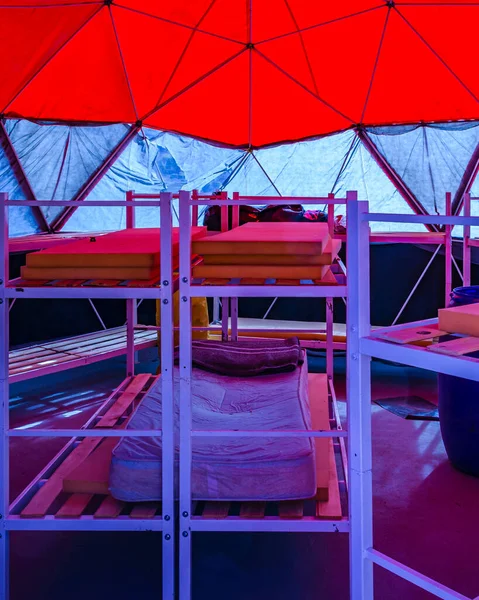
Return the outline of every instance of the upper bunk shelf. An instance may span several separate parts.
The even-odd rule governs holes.
[[[362,338],[360,342],[361,352],[367,355],[415,367],[464,378],[479,381],[479,358],[471,355],[479,352],[479,338],[441,331],[438,327],[438,318],[424,321],[410,323],[378,330],[367,337]]]

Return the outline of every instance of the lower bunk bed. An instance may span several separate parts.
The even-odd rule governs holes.
[[[151,444],[152,438],[123,437],[121,443],[116,436],[102,436],[102,431],[129,428],[156,429],[152,423],[146,425],[143,418],[135,424],[135,415],[141,414],[139,407],[148,407],[148,399],[154,397],[154,389],[159,385],[159,376],[141,374],[126,379],[86,424],[85,428],[98,430],[98,436],[78,437],[71,440],[63,449],[13,503],[10,510],[9,519],[57,520],[66,519],[90,520],[117,519],[131,521],[135,519],[162,520],[161,495],[130,497],[117,488],[121,478],[115,477],[115,465],[133,444]],[[315,451],[315,486],[311,489],[311,481],[296,494],[293,488],[285,499],[278,495],[279,486],[274,486],[274,462],[271,463],[268,487],[261,487],[261,478],[255,480],[254,492],[241,497],[241,492],[232,495],[200,493],[193,500],[192,513],[195,519],[248,520],[254,519],[275,520],[308,518],[318,520],[346,521],[347,508],[346,469],[344,448],[340,444],[342,438],[319,437],[315,438],[299,438],[301,452],[308,458],[309,452],[302,452],[311,443]],[[307,428],[319,429],[342,428],[336,417],[339,411],[330,406],[327,377],[323,374],[308,374],[306,369],[300,378],[308,389],[311,422]],[[127,488],[131,490],[134,477],[126,476]],[[276,438],[275,445],[282,442],[285,438]],[[125,476],[125,471],[116,469],[116,473]],[[292,428],[285,423],[282,428]]]

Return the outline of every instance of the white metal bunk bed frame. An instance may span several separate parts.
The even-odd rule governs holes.
[[[135,360],[134,329],[136,322],[136,298],[161,299],[161,315],[164,326],[161,331],[162,391],[163,398],[173,398],[173,323],[172,300],[174,284],[171,255],[172,234],[171,193],[163,193],[152,198],[146,195],[136,195],[134,200],[119,202],[93,202],[88,205],[127,207],[127,227],[134,227],[134,206],[159,207],[160,221],[165,225],[159,243],[161,254],[160,272],[162,277],[162,287],[139,288],[115,287],[94,288],[84,287],[9,287],[8,220],[8,206],[18,206],[19,202],[9,201],[6,194],[0,192],[0,438],[0,597],[4,600],[9,598],[9,583],[8,552],[10,531],[28,530],[87,531],[162,531],[163,566],[162,597],[169,600],[175,598],[175,513],[173,479],[174,473],[173,402],[164,402],[161,430],[133,431],[134,437],[161,436],[164,462],[162,485],[162,514],[151,518],[135,519],[122,516],[115,518],[94,518],[90,515],[73,518],[58,519],[48,516],[40,519],[20,517],[20,511],[26,502],[44,482],[43,477],[49,477],[74,448],[80,439],[131,436],[133,432],[123,429],[94,429],[95,425],[114,400],[115,392],[80,429],[24,429],[10,430],[9,425],[9,334],[9,315],[8,304],[10,298],[86,298],[125,299],[127,304],[127,377],[117,390],[123,389],[133,376]],[[71,440],[17,498],[10,506],[9,497],[9,439],[14,436],[53,437],[65,437]],[[75,202],[57,201],[58,206],[70,206]],[[32,202],[22,201],[25,205]]]
[[[452,217],[368,214],[367,203],[355,201],[355,193],[349,193],[348,230],[348,249],[349,273],[347,285],[322,292],[336,298],[351,288],[348,305],[348,410],[352,426],[349,431],[349,482],[351,599],[373,599],[372,564],[377,564],[443,599],[470,600],[374,549],[372,541],[372,514],[370,380],[370,358],[375,357],[478,380],[477,361],[466,357],[461,358],[432,354],[421,348],[391,344],[370,335],[369,308],[369,221],[478,225],[479,217]],[[8,299],[17,297],[70,298],[74,297],[125,298],[132,304],[137,297],[162,298],[162,323],[163,398],[172,397],[172,280],[171,261],[167,260],[171,236],[162,234],[162,282],[161,289],[143,288],[32,288],[18,289],[8,286],[8,206],[19,204],[14,201],[9,203],[5,194],[0,194],[0,233],[2,237],[0,261],[0,436],[0,472],[3,486],[0,495],[0,592],[6,600],[8,595],[8,533],[15,530],[154,530],[163,532],[163,597],[172,600],[175,594],[174,563],[175,528],[172,467],[163,479],[163,513],[166,517],[131,521],[125,518],[109,519],[80,518],[57,521],[53,519],[21,519],[9,513],[8,483],[9,473],[8,441],[11,436],[66,437],[72,439],[70,446],[78,439],[97,436],[98,432],[91,429],[67,430],[8,430]],[[184,403],[181,418],[182,460],[181,470],[180,559],[181,599],[189,598],[191,569],[191,531],[211,530],[211,522],[191,518],[187,508],[191,498],[186,468],[191,460],[183,448],[191,449],[190,403],[184,399],[190,394],[190,378],[182,376],[180,392]],[[191,197],[184,191],[180,220],[189,224],[182,229],[180,237],[180,293],[187,297],[205,295],[206,289],[190,285],[189,216]],[[165,402],[163,428],[154,431],[102,430],[101,437],[142,436],[162,435],[164,458],[173,458],[173,437],[166,423],[173,424],[172,406]],[[312,295],[310,290],[284,286],[280,289],[273,286],[229,286],[208,289],[209,294],[229,294],[257,296],[299,294],[303,296]],[[181,301],[180,332],[183,347],[179,365],[188,373],[191,368],[191,321],[190,302]],[[129,206],[160,206],[162,223],[171,224],[171,194],[163,193],[159,202],[133,200]],[[311,524],[307,521],[284,520],[269,531],[311,531]],[[133,310],[130,305],[128,327],[128,371],[134,373]],[[309,437],[345,437],[345,431],[313,432],[299,432]],[[348,523],[344,519],[337,528],[327,530],[348,530]],[[97,202],[98,206],[113,205],[125,207],[125,203]],[[324,521],[315,531],[328,529],[331,525]],[[242,530],[251,530],[256,526],[252,520],[248,520],[252,527],[245,525]],[[85,428],[106,408],[106,402]],[[216,531],[224,528],[212,522]],[[223,202],[232,205],[237,199]],[[263,521],[257,528],[265,530]],[[67,207],[70,202],[57,202]],[[218,198],[210,199],[212,203],[218,203]],[[51,464],[61,459],[59,454]],[[40,483],[39,476],[32,484]],[[419,324],[430,324],[434,319]]]
[[[381,339],[385,333],[408,328],[415,331],[437,325],[438,318],[386,328],[372,333],[368,332],[369,324],[365,316],[369,302],[369,279],[368,275],[369,255],[369,246],[366,242],[364,228],[371,222],[417,223],[443,225],[450,230],[456,225],[467,227],[479,225],[479,217],[464,216],[404,215],[385,215],[378,213],[368,213],[367,203],[359,203],[359,243],[362,259],[358,265],[358,278],[363,281],[360,292],[354,300],[360,320],[359,340],[354,337],[354,343],[359,342],[355,368],[360,374],[358,386],[359,403],[365,407],[371,404],[370,362],[373,357],[431,371],[479,381],[479,360],[465,355],[453,355],[431,352],[426,348],[409,343],[399,344]],[[372,565],[376,564],[434,595],[445,600],[479,600],[479,595],[470,598],[448,587],[375,549],[373,544],[372,527],[372,488],[369,476],[361,495],[365,509],[362,516],[364,536],[357,557],[361,562],[363,570],[363,587],[357,598],[373,600],[373,580]],[[366,417],[363,426],[363,433],[367,439],[371,439],[371,419]],[[368,442],[363,440],[361,446],[361,451]],[[362,463],[371,470],[373,464]],[[351,497],[353,493],[353,482],[351,482]]]

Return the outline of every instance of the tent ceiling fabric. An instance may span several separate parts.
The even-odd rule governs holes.
[[[0,6],[0,50],[3,57],[0,113],[6,117],[74,123],[141,123],[146,126],[196,137],[233,147],[260,147],[325,135],[360,125],[368,126],[479,119],[479,81],[476,76],[479,46],[475,41],[479,18],[479,3],[462,0],[425,1],[343,0],[339,2],[314,2],[307,0],[138,0],[75,1],[55,0],[5,0]]]

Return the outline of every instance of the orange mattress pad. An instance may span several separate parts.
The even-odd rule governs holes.
[[[195,240],[192,245],[194,253],[201,255],[209,254],[222,255],[246,254],[269,255],[300,254],[313,255],[321,254],[329,239],[329,231],[327,223],[269,223],[249,223],[225,232]]]
[[[160,247],[161,233],[160,228],[147,228],[143,229],[128,229],[74,241],[27,255],[26,264],[28,268],[42,269],[51,268],[117,268],[137,268],[150,269],[159,265],[160,259]],[[172,235],[172,256],[178,256],[179,238],[179,228],[173,228]],[[206,232],[206,227],[191,227],[192,240],[204,236]],[[69,278],[84,277],[70,272]],[[111,278],[117,278],[114,274]]]

